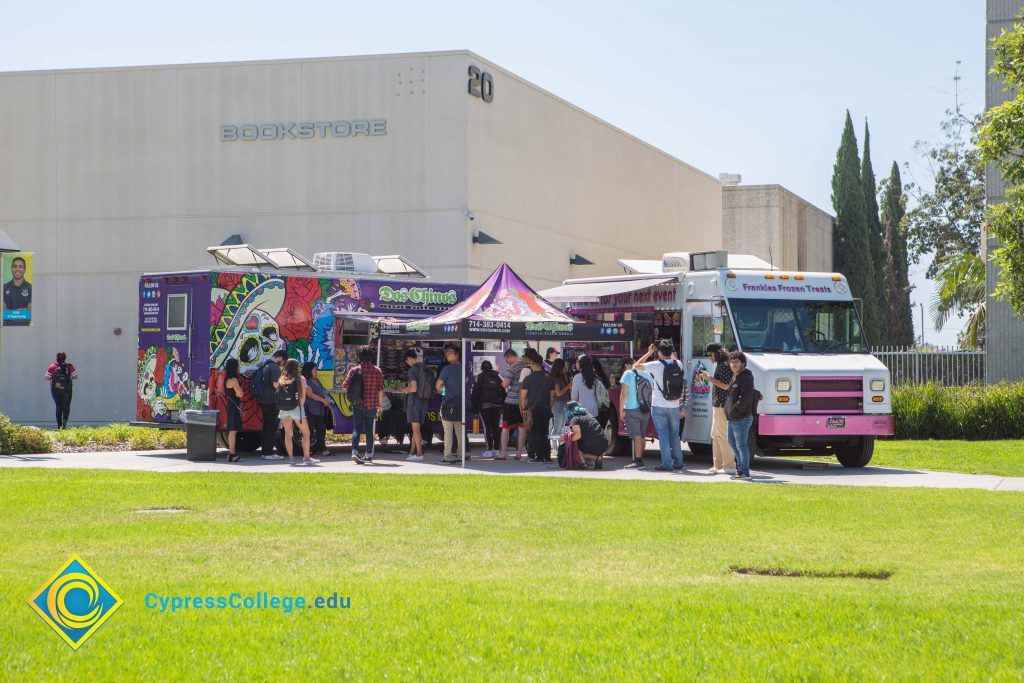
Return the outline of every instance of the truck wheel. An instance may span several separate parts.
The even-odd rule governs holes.
[[[610,414],[604,430],[607,439],[609,443],[609,447],[603,455],[618,457],[629,454],[631,447],[631,441],[628,437],[622,436],[618,433],[619,427],[618,417],[613,413]]]
[[[261,435],[259,432],[247,431],[240,431],[236,437],[236,451],[249,453],[254,452],[261,446]]]
[[[687,441],[687,444],[691,453],[700,456],[710,456],[713,452],[712,444],[707,444]]]
[[[874,441],[874,437],[860,437],[855,444],[849,445],[834,446],[834,451],[839,462],[846,468],[861,468],[866,466],[870,461],[873,455]]]

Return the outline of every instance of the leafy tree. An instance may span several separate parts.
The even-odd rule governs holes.
[[[861,167],[861,177],[865,206],[864,210],[865,226],[868,232],[871,252],[872,278],[876,286],[875,299],[870,304],[865,300],[865,315],[871,317],[876,331],[874,339],[877,343],[887,343],[888,332],[884,323],[888,317],[886,313],[888,307],[883,279],[886,258],[883,249],[883,238],[876,192],[876,181],[870,155],[870,135],[867,121],[865,121],[863,152]]]
[[[999,246],[991,253],[1000,272],[994,295],[1010,304],[1018,315],[1024,314],[1024,189],[1021,184],[1024,179],[1024,79],[1024,25],[1016,21],[1010,31],[1004,29],[992,42],[994,55],[991,73],[1001,78],[1012,97],[1007,101],[990,109],[985,115],[978,139],[982,161],[993,163],[1000,171],[1005,188],[1005,201],[988,207],[986,217],[988,234],[999,239]]]
[[[844,129],[837,152],[832,181],[832,202],[836,217],[833,229],[833,268],[846,276],[853,296],[861,298],[864,304],[864,326],[868,342],[875,342],[878,338],[878,331],[875,324],[876,292],[871,244],[865,216],[865,205],[857,144],[850,115],[847,110]]]
[[[940,330],[952,315],[966,314],[967,319],[959,336],[959,343],[962,348],[980,348],[984,345],[987,291],[984,261],[978,253],[961,253],[949,255],[940,261],[937,275],[938,287],[930,302],[930,312],[936,330]]]
[[[883,243],[884,260],[883,275],[885,306],[885,319],[884,323],[886,343],[897,346],[911,346],[915,342],[910,298],[909,267],[904,217],[906,202],[898,164],[893,162],[890,175],[881,185],[881,223],[884,236]]]
[[[916,205],[906,216],[906,234],[910,259],[917,264],[923,255],[934,254],[935,258],[926,272],[927,277],[935,278],[941,261],[948,255],[963,253],[978,253],[980,246],[980,231],[985,209],[984,163],[976,144],[980,115],[969,116],[962,113],[957,96],[954,108],[946,111],[946,117],[941,125],[943,140],[937,145],[919,140],[914,147],[926,161],[931,179],[932,190],[926,190],[917,182],[908,183],[906,190]]]

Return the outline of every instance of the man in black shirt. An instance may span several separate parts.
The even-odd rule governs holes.
[[[25,280],[26,268],[26,260],[21,256],[12,258],[10,269],[12,278],[3,286],[3,304],[5,310],[17,310],[26,309],[31,310],[32,292],[32,284]]]
[[[550,462],[550,444],[548,437],[552,415],[553,394],[555,383],[553,379],[543,368],[543,362],[539,355],[529,355],[528,360],[532,373],[522,381],[519,399],[521,411],[530,410],[532,415],[532,424],[528,434],[528,453],[530,462]]]
[[[284,351],[276,351],[271,358],[258,368],[257,372],[262,373],[262,394],[256,398],[262,413],[261,447],[263,460],[280,460],[284,457],[274,452],[276,443],[279,424],[279,411],[276,401],[276,391],[274,383],[281,377],[281,366],[286,359],[287,355]]]

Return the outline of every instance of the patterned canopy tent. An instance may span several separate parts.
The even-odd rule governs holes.
[[[501,264],[476,291],[459,304],[440,314],[420,320],[399,322],[386,320],[380,320],[380,335],[435,340],[481,339],[514,340],[630,341],[633,337],[632,322],[604,322],[578,319],[560,310],[541,297],[506,264]]]
[[[438,315],[414,321],[379,320],[380,337],[388,336],[432,340],[519,340],[615,341],[632,342],[634,324],[630,321],[609,323],[579,319],[565,313],[542,298],[506,264],[501,264],[478,289],[461,303]],[[460,452],[463,468],[466,460],[466,395],[461,402],[461,427]],[[462,387],[466,387],[466,356],[463,352],[461,365]]]

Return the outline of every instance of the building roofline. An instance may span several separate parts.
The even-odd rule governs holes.
[[[790,190],[786,187],[778,183],[767,183],[765,184],[735,185],[723,186],[723,191],[737,191],[745,189],[767,189],[776,188],[791,195],[811,207],[830,217],[834,220],[835,216],[810,201]]]
[[[570,108],[654,151],[668,159],[719,183],[719,178],[690,164],[658,147],[591,113],[484,57],[468,49],[457,50],[372,54],[303,58],[273,59],[145,65],[95,67],[14,71],[0,71],[0,78],[23,76],[50,76],[92,73],[178,69],[194,69],[336,62],[378,59],[405,59],[421,57],[425,58],[455,56],[467,56],[477,59],[506,76],[512,78]]]

